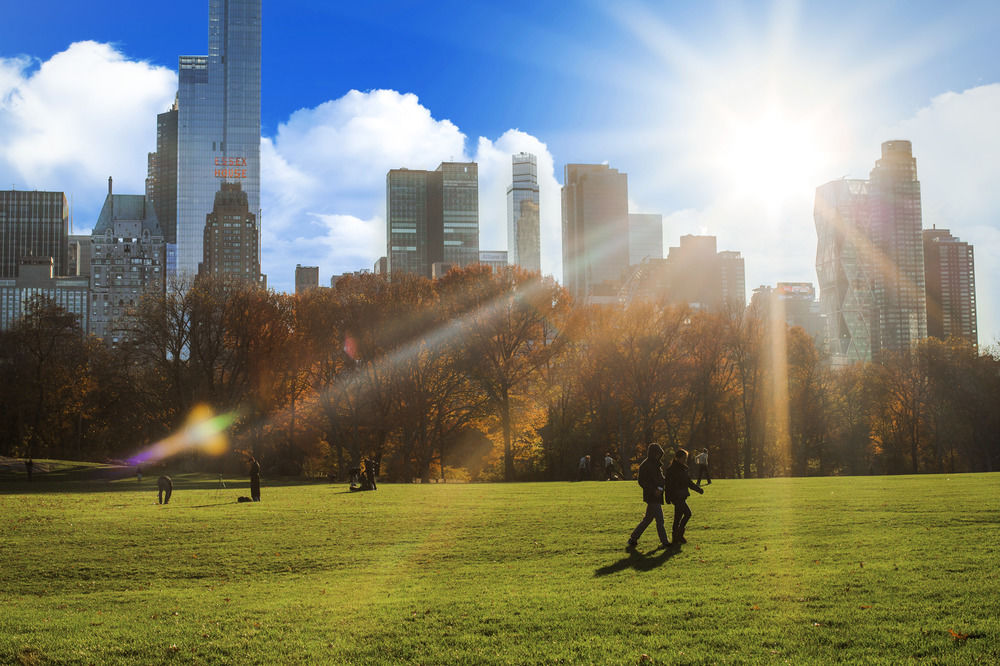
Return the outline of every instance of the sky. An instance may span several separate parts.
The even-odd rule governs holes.
[[[745,258],[747,289],[780,281],[816,281],[813,200],[816,186],[842,177],[867,178],[885,139],[911,139],[921,184],[924,227],[942,226],[975,245],[980,344],[1000,341],[1000,113],[1000,2],[724,2],[715,3],[571,2],[391,2],[339,3],[264,0],[262,60],[262,268],[274,289],[292,291],[295,264],[318,265],[323,284],[334,274],[368,268],[385,252],[385,172],[395,167],[434,169],[443,160],[476,160],[480,166],[481,250],[506,249],[505,187],[510,183],[510,154],[524,150],[539,156],[543,271],[561,278],[559,189],[567,162],[607,163],[628,175],[630,211],[663,213],[665,249],[685,234],[715,234],[720,250],[739,250]],[[148,152],[155,150],[155,114],[167,110],[175,95],[177,56],[207,51],[207,0],[178,0],[169,4],[114,1],[85,3],[38,0],[5,8],[0,30],[0,184],[21,189],[63,190],[72,198],[74,232],[90,230],[102,205],[109,175],[118,193],[142,193]]]

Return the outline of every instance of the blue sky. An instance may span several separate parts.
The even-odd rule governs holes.
[[[558,188],[565,162],[606,162],[628,173],[633,211],[665,214],[665,245],[675,245],[682,233],[714,233],[722,249],[742,250],[747,262],[747,287],[783,280],[815,280],[811,201],[815,186],[841,176],[866,177],[886,138],[912,138],[924,195],[925,226],[945,226],[976,245],[982,343],[992,343],[1000,334],[1000,304],[991,298],[1000,278],[1000,201],[991,186],[1000,147],[996,120],[1000,101],[1000,2],[795,3],[399,2],[339,3],[264,0],[262,80],[264,269],[277,289],[291,289],[294,263],[319,264],[322,276],[370,266],[384,245],[384,173],[391,167],[433,168],[443,158],[480,160],[483,249],[503,249],[501,190],[511,150],[529,149],[543,154],[543,267],[558,276]],[[99,208],[108,174],[130,191],[141,191],[146,152],[153,149],[156,110],[165,109],[173,94],[177,55],[204,53],[207,47],[207,0],[144,4],[124,1],[84,3],[43,1],[6,7],[0,31],[0,180],[28,188],[65,190],[74,196],[76,227],[85,229]],[[79,113],[53,116],[74,137],[72,149],[60,149],[52,132],[31,131],[27,99],[43,110],[63,104]]]

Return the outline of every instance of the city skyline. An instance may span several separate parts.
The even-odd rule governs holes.
[[[389,168],[432,168],[441,161],[476,161],[480,166],[480,248],[506,248],[504,190],[510,183],[510,155],[523,151],[538,155],[543,271],[561,277],[558,196],[562,166],[576,162],[608,162],[629,175],[630,209],[662,212],[665,248],[685,234],[711,234],[746,258],[747,288],[784,281],[816,281],[812,197],[818,185],[844,176],[864,178],[874,149],[885,140],[910,139],[921,166],[924,228],[945,227],[976,247],[980,344],[992,344],[1000,333],[998,197],[990,186],[997,167],[978,158],[1000,148],[997,129],[985,122],[1000,109],[1000,71],[987,36],[998,24],[997,9],[984,2],[908,10],[854,5],[834,10],[779,2],[761,9],[662,11],[635,4],[613,12],[591,8],[563,24],[545,7],[521,15],[530,29],[509,44],[500,39],[511,18],[499,10],[472,8],[404,22],[388,19],[395,40],[375,39],[356,52],[350,49],[383,24],[364,8],[290,10],[264,5],[262,70],[263,270],[274,288],[291,292],[295,263],[319,265],[324,275],[370,267],[384,246],[384,175]],[[53,13],[43,32],[29,30],[33,19],[15,8],[8,23],[24,35],[0,28],[5,79],[0,93],[0,177],[20,189],[63,190],[74,202],[74,233],[93,227],[108,174],[124,193],[142,193],[146,154],[155,150],[155,115],[169,108],[177,87],[176,54],[204,51],[205,1],[179,3],[154,37],[145,34],[134,5],[108,3],[100,26],[73,7]],[[62,132],[32,125],[24,107],[52,110],[44,83],[56,81],[73,71],[83,83],[62,88],[59,98],[78,113]],[[325,51],[308,39],[290,40],[330,25],[335,17],[338,31],[357,33]],[[490,85],[457,85],[462,73],[499,62],[510,66]],[[114,90],[131,83],[131,99],[123,100],[106,87],[87,86],[87,71],[111,79]],[[485,24],[480,42],[451,36],[460,25]],[[115,102],[114,114],[96,102],[75,104],[81,86],[90,97]],[[464,67],[443,59],[449,45],[467,57]],[[590,48],[597,28],[606,28],[604,46]],[[404,47],[415,55],[405,64],[393,56]],[[518,51],[531,37],[541,45],[533,52]],[[719,50],[716,25],[732,46]],[[325,73],[315,85],[304,83],[319,70]],[[321,67],[321,54],[337,66]],[[781,140],[754,144],[756,136]],[[716,132],[688,115],[700,115]]]

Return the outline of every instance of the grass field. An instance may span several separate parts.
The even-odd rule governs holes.
[[[651,526],[634,555],[624,551],[627,536],[643,511],[635,482],[466,485],[383,485],[374,493],[348,493],[344,485],[264,485],[261,504],[236,504],[235,497],[248,494],[245,482],[219,491],[210,478],[177,477],[170,505],[156,505],[155,480],[66,481],[0,483],[0,663],[513,663],[999,663],[1000,646],[1000,474],[978,475],[717,481],[689,502],[694,512],[685,547],[660,551]]]

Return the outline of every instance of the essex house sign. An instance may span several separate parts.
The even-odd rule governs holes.
[[[243,179],[247,178],[247,163],[245,158],[235,157],[217,157],[214,159],[215,169],[215,177],[231,180],[234,179]]]

